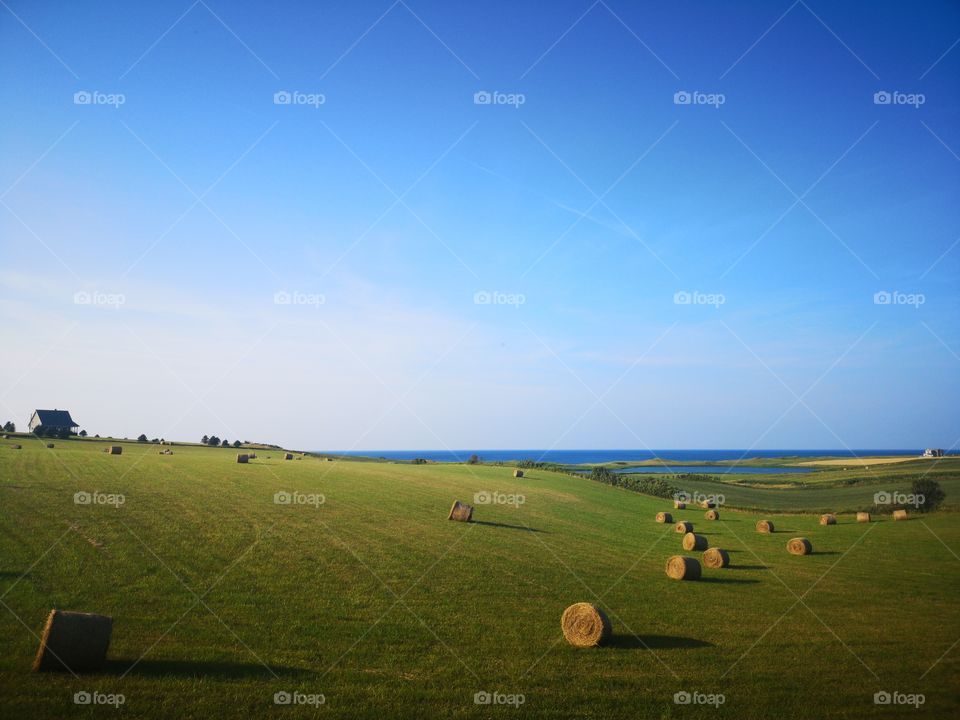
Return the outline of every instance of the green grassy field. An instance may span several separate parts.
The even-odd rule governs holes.
[[[0,442],[0,623],[4,645],[0,660],[0,709],[5,717],[51,718],[123,715],[140,718],[281,717],[505,717],[676,718],[948,717],[960,713],[960,612],[960,515],[944,511],[895,523],[885,516],[866,526],[843,514],[835,527],[820,527],[814,514],[777,515],[777,533],[767,537],[753,531],[758,514],[722,508],[719,522],[704,521],[701,510],[673,511],[675,519],[691,519],[712,545],[730,550],[733,567],[706,571],[702,582],[672,582],[662,571],[667,557],[680,553],[680,536],[652,519],[671,503],[567,475],[534,470],[515,480],[508,467],[282,460],[279,452],[263,450],[249,466],[234,463],[236,450],[175,446],[173,456],[159,456],[155,445],[125,444],[121,457],[98,452],[106,442],[57,440],[53,451],[28,438],[20,451]],[[29,670],[46,614],[51,607],[104,613],[115,617],[109,671],[97,675],[31,674]],[[577,650],[563,642],[558,621],[564,607],[582,600],[605,607],[614,626],[613,643],[601,649]],[[471,502],[477,492],[522,494],[522,505],[478,505],[471,525],[446,521],[453,498]],[[79,691],[124,694],[123,707],[76,706],[72,696]],[[924,694],[920,708],[873,704],[876,691]],[[477,705],[477,692],[523,695],[523,707]],[[724,694],[721,706],[675,704],[675,692]],[[275,692],[324,695],[324,705],[274,705]],[[75,504],[76,492],[123,494],[123,505]],[[810,538],[816,552],[807,558],[787,555],[784,544],[797,534]],[[276,504],[276,492],[324,495],[321,504]],[[742,493],[804,492],[736,487]],[[959,489],[950,480],[943,485],[953,501]]]

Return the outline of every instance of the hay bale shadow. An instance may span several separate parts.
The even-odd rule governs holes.
[[[631,635],[620,635],[614,634],[605,645],[610,648],[623,649],[657,650],[662,649],[690,649],[715,646],[710,642],[693,638],[679,636],[657,635],[642,635],[638,637]]]
[[[519,525],[515,525],[497,522],[477,520],[471,520],[472,524],[486,526],[520,530],[529,532],[544,533],[548,533],[545,531],[527,526]]]
[[[759,580],[750,579],[732,578],[710,577],[703,576],[696,582],[704,583],[727,584],[754,584],[759,583]]]
[[[730,563],[732,564],[728,567],[731,569],[748,570],[768,570],[770,566],[762,565],[743,565]]]
[[[258,663],[240,663],[217,661],[153,660],[138,661],[134,658],[108,660],[103,674],[122,676],[128,673],[132,676],[152,678],[174,677],[179,678],[198,678],[209,677],[227,679],[256,678],[270,680],[275,675],[286,678],[309,677],[317,674],[314,670],[281,666],[272,666],[268,668]]]

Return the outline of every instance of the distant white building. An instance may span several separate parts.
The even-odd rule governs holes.
[[[922,457],[926,458],[943,457],[944,455],[944,450],[942,449],[928,448],[923,451]]]

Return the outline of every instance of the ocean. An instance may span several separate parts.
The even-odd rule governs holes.
[[[599,463],[618,461],[636,461],[660,458],[679,463],[693,461],[709,462],[757,458],[800,457],[817,457],[822,456],[849,457],[885,455],[892,456],[920,456],[922,449],[859,449],[853,450],[819,449],[800,450],[794,449],[752,450],[722,449],[681,450],[677,449],[649,450],[595,450],[490,449],[484,450],[369,450],[359,451],[355,450],[339,452],[326,450],[316,452],[404,461],[420,458],[437,462],[466,462],[474,453],[484,462],[508,462],[522,460],[531,460],[564,464]]]

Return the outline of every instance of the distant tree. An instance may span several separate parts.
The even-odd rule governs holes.
[[[224,447],[229,447],[230,445],[230,441],[229,443],[228,439],[224,438],[222,441],[221,446]]]
[[[87,431],[83,429],[79,432],[79,436],[84,438],[87,437]]]
[[[201,440],[201,443],[205,445],[209,444],[209,437],[206,435],[204,435]]]
[[[6,432],[16,432],[16,428],[15,424],[11,421],[7,421],[3,426],[3,430]]]
[[[97,433],[94,437],[97,439],[101,438],[100,437],[99,433],[98,435]]]
[[[469,458],[467,462],[467,464],[471,465],[475,465],[479,463],[480,459],[478,455],[476,454],[472,454]]]
[[[233,443],[233,447],[237,448],[241,447],[241,443],[239,440],[235,440]]]
[[[917,506],[917,510],[921,512],[930,512],[936,510],[943,502],[946,496],[939,482],[933,478],[927,477],[920,477],[913,481],[911,488],[911,492],[918,496],[923,496],[923,502]]]
[[[59,428],[56,434],[59,439],[63,439],[65,440],[70,438],[72,434],[70,428],[63,427],[65,428]]]
[[[154,444],[158,444],[160,443],[160,439],[158,438],[153,438],[150,442]]]
[[[148,437],[144,434],[140,434],[137,439],[138,442],[142,442],[144,443],[148,442]]]
[[[219,437],[215,436],[211,436],[208,441],[208,445],[213,446],[218,446],[220,445],[220,441]]]

